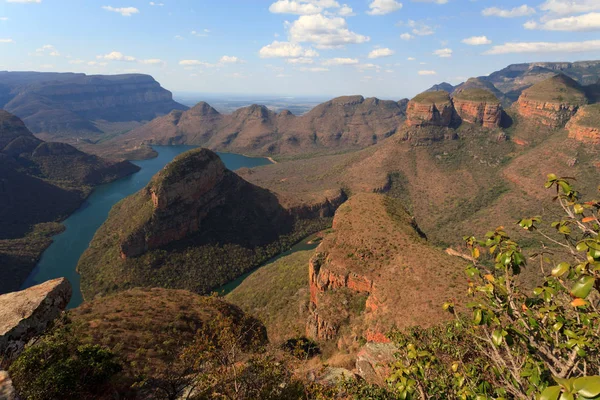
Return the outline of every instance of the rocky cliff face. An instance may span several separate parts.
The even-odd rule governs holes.
[[[60,278],[17,292],[0,295],[0,361],[9,362],[17,357],[30,339],[44,332],[50,323],[59,316],[66,307],[71,297],[72,292],[70,283],[65,278]]]
[[[172,93],[164,89],[151,76],[138,74],[106,76],[99,75],[71,74],[22,73],[0,72],[0,85],[6,93],[0,97],[0,107],[20,117],[32,132],[57,135],[91,133],[103,133],[93,122],[100,120],[112,122],[135,121],[146,121],[168,113],[174,109],[184,110],[188,108],[172,100]]]
[[[582,106],[588,102],[585,92],[579,84],[570,78],[564,75],[556,75],[556,76],[536,84],[523,92],[515,106],[520,116],[532,122],[553,128],[564,127],[569,120],[577,111]]]
[[[405,327],[416,325],[429,326],[446,318],[440,308],[444,298],[463,295],[453,287],[462,267],[456,260],[429,246],[416,226],[397,200],[375,194],[360,194],[354,196],[337,210],[333,225],[333,233],[326,236],[309,264],[310,310],[306,331],[308,336],[322,340],[340,339],[343,343],[361,337],[371,342],[388,342],[385,334],[392,326]]]
[[[454,94],[453,101],[456,112],[463,122],[480,125],[486,128],[497,128],[501,124],[503,108],[500,102],[492,92],[482,89],[470,88],[460,90]]]
[[[279,195],[248,182],[235,173],[227,170],[218,156],[208,149],[196,149],[180,155],[153,178],[146,188],[117,204],[80,260],[78,268],[82,275],[83,292],[88,299],[100,293],[136,286],[165,286],[171,288],[184,288],[201,293],[206,293],[232,280],[287,248],[300,239],[326,226],[335,209],[346,198],[343,192],[322,201],[303,206],[297,203],[284,204]]]
[[[579,109],[573,118],[567,123],[566,127],[569,133],[569,137],[583,142],[595,144],[600,144],[600,104],[595,104],[579,108]]]
[[[452,101],[448,92],[444,91],[436,91],[434,92],[425,92],[415,97],[408,103],[407,112],[407,118],[406,125],[410,127],[425,127],[430,126],[445,127],[449,127],[457,123],[457,116]]]
[[[231,114],[220,114],[207,104],[203,102],[186,112],[174,112],[169,115],[155,120],[117,139],[116,145],[135,147],[143,143],[170,144],[192,144],[201,145],[212,149],[257,154],[287,154],[342,149],[354,149],[368,146],[395,133],[403,122],[406,109],[406,101],[395,102],[357,96],[343,96],[319,105],[303,116],[294,116],[290,111],[284,110],[277,114],[262,106],[254,105],[240,109]]]

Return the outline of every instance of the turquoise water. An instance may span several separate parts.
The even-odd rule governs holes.
[[[155,146],[154,148],[158,153],[158,157],[148,160],[133,162],[141,168],[140,172],[105,185],[98,186],[77,211],[63,222],[67,230],[53,238],[54,242],[43,254],[39,262],[21,288],[24,289],[54,278],[65,277],[70,281],[73,287],[73,295],[68,307],[73,308],[81,304],[83,300],[80,290],[80,278],[76,268],[79,258],[87,248],[95,233],[106,219],[112,206],[125,197],[130,195],[145,187],[152,177],[177,155],[194,148],[194,146]],[[234,170],[244,167],[253,167],[270,164],[269,160],[262,158],[252,158],[236,154],[218,153],[224,163],[228,169]]]

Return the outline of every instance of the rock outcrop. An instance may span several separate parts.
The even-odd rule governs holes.
[[[18,400],[19,398],[13,385],[12,381],[10,377],[6,371],[0,371],[0,400]]]
[[[320,204],[284,206],[279,195],[248,182],[232,171],[227,170],[217,154],[207,149],[195,149],[178,156],[153,178],[145,188],[114,206],[109,216],[79,261],[78,268],[82,276],[83,294],[89,299],[101,293],[137,286],[165,286],[169,288],[184,288],[204,294],[232,280],[287,248],[303,237],[325,227],[336,208],[345,198],[345,193],[341,192]],[[163,279],[157,279],[156,274],[162,274]]]
[[[574,80],[564,75],[556,75],[556,76],[536,84],[524,91],[515,105],[517,113],[527,121],[552,128],[559,128],[564,126],[580,107],[588,103],[584,89]]]
[[[395,133],[404,121],[406,109],[406,100],[395,102],[357,96],[342,96],[321,104],[302,116],[295,116],[286,109],[277,114],[264,106],[253,105],[239,109],[231,114],[220,114],[206,103],[202,102],[186,112],[175,111],[168,115],[154,120],[116,139],[114,144],[126,147],[134,147],[143,144],[195,144],[216,150],[233,151],[241,153],[264,154],[290,154],[294,153],[356,149],[371,145]]]
[[[503,107],[497,97],[491,92],[485,89],[468,88],[456,91],[453,97],[453,101],[456,112],[463,122],[480,125],[486,128],[496,128],[500,126],[502,118]]]
[[[569,137],[583,142],[595,144],[600,144],[600,104],[595,104],[579,108],[579,109],[573,118],[567,123],[566,127],[569,133]]]
[[[445,91],[437,91],[433,92],[424,92],[410,100],[407,107],[407,116],[406,125],[410,127],[426,127],[430,126],[443,127],[449,127],[454,125],[458,122],[456,113],[449,93]]]
[[[430,326],[447,318],[439,305],[449,298],[463,296],[455,287],[462,265],[458,261],[436,249],[429,247],[415,223],[403,208],[399,201],[379,194],[359,194],[352,197],[338,209],[334,218],[333,233],[327,234],[309,265],[310,310],[306,330],[307,336],[321,340],[331,340],[339,338],[344,342],[360,336],[370,342],[385,343],[390,341],[385,335],[391,327]]]
[[[66,307],[71,297],[72,292],[70,283],[64,278],[58,278],[21,291],[0,295],[0,360],[4,358],[4,362],[10,362],[18,356],[30,339],[44,332],[50,323],[56,319]]]
[[[104,76],[67,73],[63,74],[31,72],[0,72],[0,92],[4,93],[0,98],[0,107],[20,117],[33,132],[64,136],[66,134],[103,133],[94,122],[99,120],[111,122],[138,121],[147,121],[170,112],[174,109],[185,110],[186,107],[174,101],[171,93],[163,88],[149,75],[136,74]]]

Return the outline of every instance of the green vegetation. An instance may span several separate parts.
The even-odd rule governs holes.
[[[588,101],[584,89],[575,81],[564,75],[558,75],[538,83],[527,89],[522,93],[525,97],[531,100],[564,103],[576,105],[582,105],[587,104]]]
[[[436,103],[434,104],[443,103],[450,103],[450,96],[448,92],[444,91],[434,91],[432,92],[424,92],[414,97],[411,101],[419,103]]]
[[[308,287],[308,263],[314,251],[299,251],[261,267],[249,276],[236,288],[225,296],[226,300],[238,306],[246,312],[255,316],[265,324],[271,341],[278,342],[303,333],[305,329],[305,322],[307,315],[307,306],[309,298]]]
[[[462,90],[455,94],[454,93],[454,98],[461,100],[469,101],[482,102],[490,102],[499,103],[498,99],[493,93],[488,90],[477,88],[472,88],[468,89]]]

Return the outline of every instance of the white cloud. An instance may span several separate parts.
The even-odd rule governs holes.
[[[174,39],[179,40],[184,40],[184,38],[182,36],[178,35],[174,36]]]
[[[347,44],[354,44],[368,42],[371,38],[356,33],[349,30],[345,19],[340,17],[329,18],[319,13],[314,15],[306,15],[302,16],[291,24],[289,28],[289,34],[291,42],[309,42],[314,43],[317,48],[330,48],[341,47]]]
[[[286,60],[287,63],[294,64],[313,64],[314,62],[315,61],[311,58],[305,57],[300,57],[296,58],[290,58]]]
[[[279,78],[284,78],[291,77],[291,75],[281,74],[279,74],[274,77]]]
[[[287,58],[310,57],[318,57],[319,54],[313,49],[305,49],[300,45],[295,43],[274,41],[272,43],[260,49],[259,54],[261,58]]]
[[[179,63],[179,65],[186,66],[199,66],[210,67],[213,65],[212,64],[205,62],[197,60],[181,60]]]
[[[139,63],[147,65],[161,65],[165,63],[163,60],[159,59],[146,59],[142,60],[139,60]]]
[[[323,8],[318,6],[314,4],[291,0],[279,0],[269,6],[269,11],[272,13],[279,13],[294,14],[303,15],[316,14],[322,12]]]
[[[400,38],[407,41],[415,38],[414,37],[412,34],[411,34],[407,32],[400,35]]]
[[[40,48],[36,49],[36,54],[41,56],[45,54],[56,57],[61,55],[60,54],[53,45],[45,45]]]
[[[85,61],[80,59],[77,59],[73,60],[69,60],[68,64],[72,64],[76,65],[85,63]]]
[[[559,15],[565,15],[583,13],[600,10],[600,2],[597,0],[546,0],[539,8],[544,11]]]
[[[0,38],[0,43],[14,43],[14,40],[9,38]]]
[[[529,21],[523,25],[527,29],[535,29],[557,31],[593,31],[600,30],[600,13],[589,13],[583,15],[547,20],[542,23],[538,23],[534,21]]]
[[[109,64],[105,62],[89,61],[87,64],[87,65],[92,66],[105,66]]]
[[[152,2],[152,1],[148,4],[151,6],[164,6],[164,3],[160,3]]]
[[[431,35],[435,33],[435,29],[431,26],[426,24],[422,21],[408,20],[406,23],[400,22],[396,25],[401,26],[407,26],[411,28],[414,35],[423,36]]]
[[[500,17],[505,18],[511,18],[527,16],[531,15],[536,13],[535,9],[525,4],[524,5],[510,9],[511,10],[501,9],[497,7],[493,7],[487,8],[482,11],[482,15],[487,17],[492,16]]]
[[[337,10],[337,14],[344,17],[347,17],[356,15],[351,7],[346,4],[343,4],[339,10]]]
[[[323,61],[322,64],[325,65],[329,66],[338,65],[354,65],[359,63],[359,59],[349,58],[331,58],[333,59],[328,59]]]
[[[220,57],[219,63],[224,64],[240,64],[245,62],[239,58],[235,56],[225,56],[227,55]]]
[[[41,0],[6,0],[6,2],[11,3],[40,3],[43,1]]]
[[[368,54],[368,58],[371,59],[390,56],[394,54],[394,51],[388,48],[377,48],[372,51]]]
[[[299,68],[300,71],[309,72],[325,72],[330,70],[328,68],[318,67],[303,67]]]
[[[418,70],[418,75],[425,76],[429,76],[438,74],[436,73],[438,72],[431,70],[420,70],[419,72]]]
[[[410,61],[414,61],[417,59],[413,57],[408,57],[407,60]]]
[[[50,64],[43,64],[38,67],[41,69],[53,69],[54,67],[54,65]]]
[[[205,29],[201,32],[194,30],[191,31],[190,34],[197,37],[206,37],[210,36],[207,34],[211,32],[209,31],[211,30]]]
[[[97,56],[98,59],[103,59],[111,61],[120,61],[131,62],[136,61],[135,57],[130,56],[126,56],[120,52],[114,51],[112,52],[102,56]]]
[[[6,21],[10,19],[7,17],[0,17],[0,21]]]
[[[441,49],[435,50],[433,54],[439,57],[444,58],[448,58],[452,56],[453,51],[449,48],[445,48]]]
[[[111,12],[115,12],[127,17],[131,16],[134,14],[140,13],[138,9],[134,7],[125,7],[117,8],[110,6],[102,6],[103,9]]]
[[[591,51],[600,51],[600,40],[590,40],[592,41],[574,42],[512,42],[501,45],[494,46],[489,50],[484,53],[491,55],[518,53],[571,53]]]
[[[369,70],[374,70],[378,71],[382,68],[378,65],[370,63],[365,63],[367,64],[360,64],[356,65],[356,67],[359,71],[363,72]]]
[[[367,11],[367,14],[372,15],[383,15],[388,14],[401,9],[403,6],[403,4],[395,0],[373,0],[369,5],[369,11]]]
[[[474,36],[462,40],[462,44],[463,43],[474,46],[483,45],[488,45],[492,43],[491,39],[490,41],[486,36]]]
[[[448,2],[448,0],[411,0],[414,2],[428,3],[443,4],[447,4]]]

